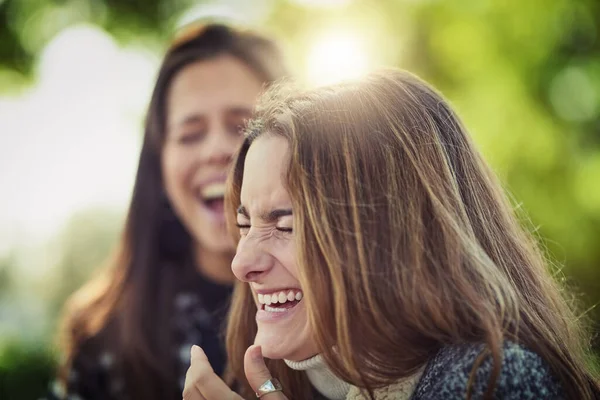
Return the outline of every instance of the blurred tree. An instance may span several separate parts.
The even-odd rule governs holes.
[[[13,286],[13,278],[12,269],[15,262],[15,256],[11,253],[1,258],[0,259],[0,300],[9,296],[12,290]]]
[[[0,260],[0,318],[0,399],[15,400],[38,398],[47,391],[50,380],[54,373],[55,351],[52,345],[61,311],[67,298],[85,282],[89,279],[107,257],[117,240],[122,224],[122,213],[101,209],[90,209],[75,214],[66,224],[51,247],[55,249],[58,256],[54,268],[46,275],[42,275],[37,283],[26,288],[44,299],[46,307],[41,313],[34,314],[29,310],[19,319],[15,317],[16,308],[23,308],[24,304],[19,304],[25,296],[15,296],[14,292],[18,282],[14,282],[11,272],[16,260],[11,256]],[[28,327],[38,331],[43,326],[44,332],[30,332],[26,335],[21,335],[11,326],[5,324],[18,323],[22,329]],[[31,318],[35,318],[37,324],[32,323]]]
[[[69,220],[62,231],[58,236],[56,246],[60,253],[48,285],[49,291],[45,293],[48,299],[49,314],[56,319],[60,312],[66,300],[71,294],[85,283],[107,258],[117,241],[122,224],[122,214],[107,210],[99,209],[89,209],[76,214]]]
[[[9,342],[5,342],[0,345],[0,398],[4,400],[26,400],[39,398],[47,392],[48,383],[52,375],[54,362],[52,357],[48,350],[42,347],[25,347],[16,339]]]
[[[28,76],[32,74],[32,67],[37,56],[52,37],[61,30],[73,24],[86,22],[100,26],[121,40],[138,40],[149,37],[163,38],[172,28],[180,13],[200,1],[190,0],[36,0],[2,0],[0,4],[0,68],[11,69]]]

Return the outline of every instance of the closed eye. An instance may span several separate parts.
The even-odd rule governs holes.
[[[202,140],[204,138],[205,134],[206,133],[202,132],[196,131],[198,132],[190,132],[185,134],[178,138],[177,142],[182,145],[191,145]]]
[[[237,228],[239,229],[242,234],[246,233],[251,227],[251,225],[247,224],[236,223]],[[276,227],[275,229],[280,232],[286,233],[290,233],[293,232],[293,228],[281,227]]]
[[[245,224],[236,223],[236,225],[239,229],[239,232],[241,236],[245,236],[247,235],[251,225]]]

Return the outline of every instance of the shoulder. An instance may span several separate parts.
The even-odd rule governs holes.
[[[70,348],[62,356],[59,372],[59,376],[53,384],[51,389],[56,398],[110,399],[113,394],[122,390],[123,384],[120,371],[117,364],[118,352],[114,345],[115,325],[114,319],[110,319],[99,331],[91,335],[81,335],[74,341],[75,336],[71,336]]]
[[[539,355],[520,345],[512,342],[504,342],[501,371],[495,386],[494,398],[501,399],[562,399],[560,385],[547,364]],[[482,355],[484,348],[484,344],[466,344],[443,348],[428,364],[412,399],[465,399],[473,367]],[[491,355],[486,355],[476,369],[471,389],[472,399],[481,399],[489,386],[489,381],[493,367]]]

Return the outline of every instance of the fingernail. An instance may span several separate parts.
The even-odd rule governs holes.
[[[191,352],[190,353],[191,357],[193,357],[199,354],[200,349],[199,346],[195,345],[194,344],[191,348]]]

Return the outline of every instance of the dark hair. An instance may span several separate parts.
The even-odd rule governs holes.
[[[236,30],[220,24],[210,24],[188,29],[174,41],[164,57],[149,105],[142,148],[132,197],[122,238],[108,269],[77,292],[68,302],[62,333],[62,345],[66,358],[61,375],[65,382],[72,361],[86,340],[96,336],[102,336],[101,346],[110,346],[120,358],[120,365],[126,377],[126,389],[130,398],[163,399],[173,396],[177,381],[170,364],[171,334],[168,328],[169,306],[177,284],[181,282],[184,275],[195,272],[191,266],[191,237],[173,212],[164,192],[160,159],[165,134],[166,100],[168,89],[174,77],[187,65],[226,54],[234,57],[243,63],[262,81],[268,84],[284,75],[285,70],[280,52],[271,40],[251,32]]]

